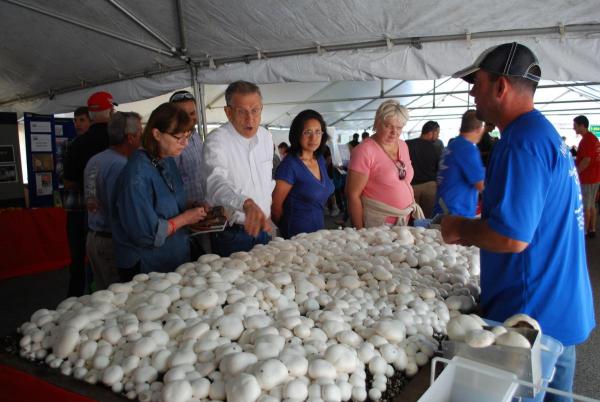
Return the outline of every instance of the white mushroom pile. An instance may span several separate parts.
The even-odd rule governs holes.
[[[111,285],[109,289],[78,298],[67,298],[53,310],[38,310],[19,328],[21,355],[30,359],[44,359],[49,366],[90,383],[101,383],[132,399],[167,402],[213,400],[235,402],[276,402],[280,400],[326,402],[378,400],[386,389],[387,379],[399,370],[412,377],[430,359],[437,347],[433,333],[445,333],[449,319],[473,308],[478,294],[479,255],[477,249],[443,244],[439,231],[404,227],[382,227],[357,231],[350,229],[327,231],[300,235],[291,240],[276,239],[265,246],[257,246],[250,252],[235,253],[229,259],[206,254],[196,262],[182,265],[173,273],[138,274],[132,282]],[[372,376],[372,385],[367,389],[367,370]]]
[[[467,315],[461,314],[450,319],[447,325],[447,333],[449,340],[463,342],[474,348],[484,348],[495,344],[496,345],[508,346],[528,349],[532,347],[530,341],[522,334],[514,330],[514,327],[524,326],[541,332],[539,324],[536,320],[529,316],[524,314],[517,314],[507,319],[503,324],[489,328],[485,322],[478,316],[474,314]]]

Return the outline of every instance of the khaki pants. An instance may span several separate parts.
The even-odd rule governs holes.
[[[431,181],[423,183],[417,185],[413,185],[414,195],[416,203],[420,205],[426,218],[432,218],[432,214],[436,201],[437,185],[435,181]]]
[[[93,270],[94,278],[95,290],[100,290],[107,289],[110,284],[120,282],[115,259],[112,238],[102,236],[95,232],[89,231],[87,236],[86,247],[87,254]]]

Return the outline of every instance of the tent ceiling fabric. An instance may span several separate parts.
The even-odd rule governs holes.
[[[252,0],[180,0],[184,14],[183,22],[187,52],[182,54],[201,66],[197,78],[203,83],[222,84],[241,79],[262,83],[394,79],[432,79],[446,76],[473,61],[483,49],[502,42],[517,40],[530,46],[540,58],[544,78],[558,80],[596,80],[599,69],[600,39],[600,9],[595,0],[545,0],[492,2],[488,0],[471,0],[466,8],[463,1],[411,0]],[[145,99],[190,85],[190,72],[180,50],[170,49],[164,42],[181,47],[176,1],[146,0],[74,1],[70,0],[0,0],[2,45],[0,51],[0,109],[52,113],[71,111],[99,87],[111,91],[118,101],[127,102]],[[325,49],[340,45],[380,41],[385,38],[425,38],[421,43],[343,50],[316,52],[317,43]],[[24,7],[37,8],[127,39],[129,43]],[[115,6],[120,4],[165,40],[160,41]],[[213,69],[207,67],[208,56],[220,61],[248,56],[248,62],[219,64]],[[555,27],[555,33],[531,35],[519,30],[525,30]],[[465,39],[427,41],[426,37],[462,35]],[[290,56],[269,58],[269,53],[290,51]],[[559,32],[559,23],[568,26],[563,36]],[[479,33],[498,31],[489,37],[485,38]],[[268,56],[254,61],[259,52]],[[160,48],[162,53],[140,46]],[[307,54],[296,54],[298,49],[305,49]],[[472,32],[472,40],[467,40],[466,32]],[[36,99],[30,98],[40,94],[49,94]],[[585,30],[575,30],[585,24]]]

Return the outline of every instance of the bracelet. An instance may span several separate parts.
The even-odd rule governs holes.
[[[170,230],[170,234],[172,234],[176,232],[176,228],[175,224],[172,219],[169,219],[168,222]]]

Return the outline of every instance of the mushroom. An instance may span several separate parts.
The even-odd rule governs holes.
[[[493,332],[481,329],[482,330],[476,329],[477,330],[472,330],[467,333],[464,340],[470,346],[474,348],[483,348],[487,347],[491,345],[495,342],[496,338],[495,334]]]
[[[240,373],[226,382],[225,386],[226,398],[228,402],[255,402],[261,394],[261,388],[257,379],[257,378],[252,375],[244,373]]]
[[[283,383],[288,377],[288,371],[285,365],[279,359],[269,359],[258,363],[257,367],[255,368],[254,373],[261,389],[268,391],[278,385]]]
[[[528,339],[521,334],[515,331],[510,330],[500,335],[496,339],[495,344],[500,345],[522,348],[530,349],[531,345]]]
[[[509,327],[524,327],[533,329],[541,333],[541,328],[538,321],[529,316],[525,314],[515,314],[504,321],[504,326]]]
[[[468,315],[461,315],[451,318],[447,325],[447,331],[449,339],[456,341],[464,341],[466,335],[469,331],[476,330],[481,330],[482,326],[477,320],[472,317]]]
[[[164,402],[185,402],[192,398],[192,388],[191,384],[187,381],[183,380],[184,381],[174,381],[166,384],[162,389],[161,395]]]

